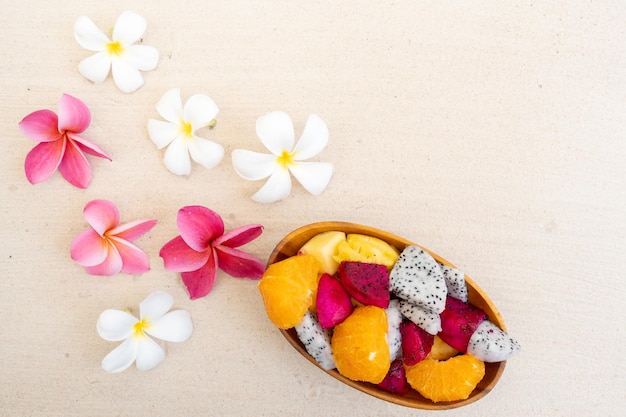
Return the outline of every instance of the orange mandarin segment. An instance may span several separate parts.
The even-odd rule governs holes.
[[[267,268],[258,285],[269,318],[278,328],[285,329],[293,327],[301,321],[305,313],[315,303],[314,294],[317,284],[319,263],[311,254],[291,257],[271,265]]]
[[[412,366],[406,367],[406,378],[412,388],[419,392],[422,396],[435,402],[446,401],[466,400],[485,374],[485,367],[483,362],[468,354],[463,355],[455,356],[445,361],[440,361],[428,358]]]
[[[385,310],[375,306],[363,306],[355,309],[350,316],[341,323],[335,326],[331,342],[334,357],[338,371],[344,376],[353,380],[370,382],[376,384],[380,383],[385,377],[390,367],[390,358],[389,349],[386,339],[388,324]]]

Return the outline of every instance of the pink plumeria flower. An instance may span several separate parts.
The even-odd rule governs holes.
[[[87,188],[91,179],[91,167],[84,153],[111,160],[104,150],[81,136],[91,123],[91,115],[87,106],[80,100],[67,94],[63,94],[59,104],[58,115],[50,110],[38,110],[26,116],[18,125],[25,136],[39,143],[27,154],[25,162],[25,171],[28,181],[33,184],[47,180],[57,169],[69,183],[80,188]]]
[[[164,245],[159,254],[163,258],[165,269],[180,273],[191,299],[195,299],[206,296],[212,289],[216,279],[218,268],[234,277],[243,278],[260,279],[265,269],[265,264],[258,259],[236,248],[249,242],[261,235],[263,229],[262,225],[254,224],[243,226],[224,234],[224,224],[222,218],[215,212],[205,207],[199,206],[187,206],[180,209],[177,216],[177,225],[181,234]]]
[[[81,74],[94,83],[102,83],[107,77],[110,70],[115,83],[120,90],[126,93],[130,93],[141,87],[144,82],[140,71],[151,71],[157,67],[159,59],[159,51],[150,45],[133,45],[142,38],[147,26],[144,18],[136,13],[129,11],[124,11],[117,19],[111,33],[111,39],[101,31],[97,27],[88,17],[83,16],[78,19],[74,26],[74,34],[77,41],[82,47],[96,53],[80,62],[78,67]]]
[[[107,341],[124,341],[102,359],[102,367],[105,371],[114,373],[123,371],[129,367],[135,362],[138,369],[144,371],[152,369],[160,363],[165,357],[165,351],[152,337],[171,342],[184,342],[190,337],[193,331],[193,326],[190,314],[186,311],[180,310],[169,311],[173,304],[173,298],[169,293],[157,290],[140,303],[139,320],[127,311],[109,309],[102,312],[98,319],[96,327],[100,336]]]
[[[84,207],[84,215],[91,228],[79,234],[71,243],[70,252],[72,259],[85,268],[86,272],[93,275],[111,276],[121,272],[132,274],[140,274],[150,270],[148,257],[143,251],[131,242],[149,231],[156,224],[157,220],[138,220],[123,225],[119,224],[119,211],[113,203],[107,200],[93,200]]]
[[[253,200],[262,203],[271,203],[285,198],[291,193],[291,175],[293,175],[304,188],[313,195],[319,195],[325,190],[332,176],[334,169],[332,163],[305,161],[320,153],[327,146],[329,135],[328,128],[321,118],[315,115],[309,116],[301,137],[295,145],[294,127],[290,118],[285,112],[275,111],[262,116],[257,120],[256,127],[257,134],[263,144],[270,152],[270,154],[240,149],[235,149],[232,153],[232,161],[235,171],[243,178],[247,180],[257,180],[268,178],[264,186],[252,196]]]

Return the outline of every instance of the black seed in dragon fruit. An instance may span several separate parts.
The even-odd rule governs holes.
[[[314,314],[309,311],[307,311],[302,320],[295,328],[298,337],[303,344],[306,350],[324,370],[334,369],[336,366],[333,358],[331,344],[331,335],[329,330],[322,328]]]
[[[444,277],[438,262],[428,253],[416,246],[410,245],[403,250],[391,271],[389,277],[391,291],[397,296],[434,313],[441,313],[445,306],[445,301],[447,294],[447,288]]]

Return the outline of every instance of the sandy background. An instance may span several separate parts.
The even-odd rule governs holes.
[[[254,281],[236,280],[222,273],[209,297],[190,302],[177,274],[165,271],[157,252],[176,232],[176,211],[184,205],[203,204],[222,214],[228,229],[257,221],[266,227],[263,236],[243,248],[264,260],[281,237],[301,225],[322,220],[345,220],[374,226],[410,238],[458,265],[490,294],[524,351],[509,363],[498,387],[485,398],[465,408],[438,413],[443,416],[618,416],[626,409],[625,325],[626,171],[626,5],[621,2],[552,2],[300,1],[30,1],[27,6],[2,0],[0,123],[2,138],[0,193],[0,416],[276,416],[401,416],[433,414],[389,404],[342,385],[299,357],[267,319]],[[262,183],[242,181],[233,170],[229,154],[234,148],[264,150],[255,133],[256,118],[272,110],[283,110],[292,117],[298,137],[309,114],[316,113],[329,125],[330,144],[316,159],[335,163],[335,174],[327,190],[316,198],[295,184],[289,199],[265,206],[249,199]],[[92,110],[92,123],[85,136],[110,152],[113,162],[90,157],[94,178],[86,191],[72,187],[58,173],[45,183],[29,185],[23,171],[24,157],[34,144],[18,130],[18,122],[33,110],[55,109],[63,92],[81,98]],[[172,293],[176,307],[190,311],[196,329],[189,341],[167,345],[166,361],[145,374],[133,368],[115,376],[103,372],[99,361],[117,345],[100,339],[94,327],[103,309],[133,307],[158,288]],[[144,74],[145,86],[131,95],[118,91],[111,78],[95,86],[78,74],[77,63],[90,54],[73,39],[72,24],[84,14],[106,31],[126,9],[138,12],[149,22],[143,43],[157,47],[162,55],[157,70]],[[147,137],[146,120],[159,117],[153,105],[171,87],[180,87],[184,99],[195,93],[208,94],[220,107],[216,128],[198,133],[223,144],[228,155],[210,172],[195,164],[189,178],[176,177],[164,168],[162,155]],[[158,226],[136,242],[150,257],[152,270],[140,276],[119,275],[108,278],[89,276],[69,258],[69,242],[86,227],[82,207],[94,198],[107,198],[117,203],[124,221],[156,217]]]

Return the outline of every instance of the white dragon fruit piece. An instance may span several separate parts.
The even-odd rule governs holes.
[[[394,299],[390,301],[389,306],[385,309],[387,317],[388,324],[387,339],[387,343],[389,347],[391,361],[395,360],[399,355],[401,347],[401,341],[400,324],[403,319],[403,317],[399,307],[399,301]]]
[[[497,362],[504,361],[520,351],[521,347],[519,343],[489,320],[485,320],[478,326],[470,338],[467,348],[467,352],[477,358],[485,362]]]
[[[419,247],[410,245],[403,250],[391,271],[389,277],[391,291],[399,297],[425,309],[433,313],[440,313],[444,310],[447,293],[447,288],[443,274],[437,261],[428,253]]]
[[[302,320],[295,328],[298,337],[307,351],[323,369],[330,370],[336,367],[332,353],[331,342],[331,335],[329,329],[323,329],[320,324],[315,315],[308,310]]]
[[[439,264],[444,277],[444,278],[448,292],[448,296],[450,296],[465,302],[469,301],[468,300],[468,293],[467,286],[465,280],[464,273],[457,269],[443,264]]]
[[[430,334],[435,335],[442,330],[440,315],[436,313],[426,310],[405,300],[399,300],[399,307],[402,315]]]

